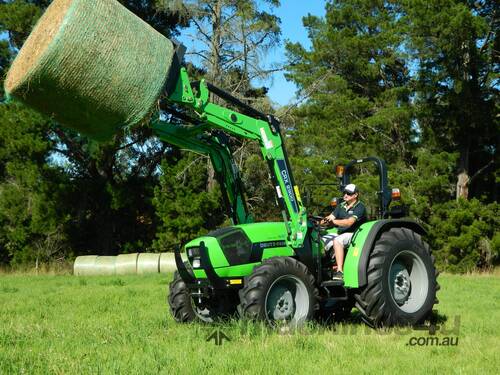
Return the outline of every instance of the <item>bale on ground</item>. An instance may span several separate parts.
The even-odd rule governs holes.
[[[160,257],[159,266],[159,272],[161,273],[165,273],[172,272],[176,270],[176,266],[174,254],[172,253],[161,253]]]
[[[79,276],[83,276],[90,275],[94,274],[95,262],[98,256],[96,255],[89,255],[85,256],[80,256],[76,257],[74,264],[74,275]]]
[[[94,275],[113,275],[115,274],[115,270],[116,256],[98,256],[95,262],[94,269]]]
[[[137,266],[137,273],[140,274],[159,273],[159,267],[160,253],[140,253],[138,257]]]
[[[12,64],[5,81],[5,88],[7,95],[18,99],[64,125],[98,140],[108,139],[120,128],[138,124],[147,117],[154,107],[165,85],[172,62],[174,53],[173,43],[115,0],[54,0],[40,19]]]
[[[116,257],[115,271],[117,275],[137,274],[137,267],[138,253],[133,253],[131,254],[121,254]]]

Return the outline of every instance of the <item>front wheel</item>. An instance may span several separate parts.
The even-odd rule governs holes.
[[[422,322],[431,312],[436,299],[436,292],[439,287],[436,280],[437,274],[428,244],[422,240],[420,235],[407,228],[392,228],[388,231],[383,233],[375,245],[370,256],[367,271],[367,285],[355,296],[356,306],[361,313],[364,321],[369,325],[377,327],[399,325],[410,325]]]
[[[272,325],[283,323],[295,327],[312,318],[319,307],[318,300],[318,293],[313,276],[309,272],[306,266],[300,262],[290,257],[274,257],[265,260],[253,270],[251,275],[245,278],[245,286],[239,291],[240,303],[238,310],[241,317],[256,320],[266,321]]]
[[[229,318],[236,313],[237,297],[229,292],[224,294],[220,293],[210,297],[194,298],[190,296],[189,290],[177,271],[174,274],[174,278],[169,287],[168,303],[173,317],[178,323],[187,323],[196,320],[207,323],[211,323],[218,320],[223,320]]]

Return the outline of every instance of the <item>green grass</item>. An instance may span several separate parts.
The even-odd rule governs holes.
[[[406,374],[429,373],[498,373],[500,362],[498,354],[500,310],[500,279],[499,275],[441,276],[438,308],[440,320],[446,320],[445,324],[448,329],[453,328],[456,316],[460,319],[459,332],[449,332],[447,336],[458,337],[458,346],[407,346],[411,336],[430,337],[428,332],[405,329],[384,331],[368,329],[354,320],[350,323],[328,327],[312,324],[299,331],[287,333],[269,330],[258,324],[247,324],[237,321],[218,326],[198,324],[181,325],[174,322],[167,310],[166,292],[171,276],[154,275],[145,277],[83,277],[46,275],[0,275],[0,374],[23,373],[117,373],[132,374],[155,373],[176,374],[239,373],[351,373],[402,373]],[[204,340],[217,326],[232,339],[220,346]],[[445,336],[441,330],[435,335],[441,339]]]

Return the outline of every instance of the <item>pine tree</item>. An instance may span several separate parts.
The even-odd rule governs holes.
[[[155,139],[147,128],[138,128],[129,133],[119,133],[110,142],[99,144],[63,128],[29,109],[16,104],[0,104],[0,223],[0,262],[23,262],[38,259],[45,261],[54,257],[55,252],[63,252],[57,257],[86,253],[111,254],[121,251],[143,251],[150,247],[155,236],[157,221],[152,204],[153,188],[158,179],[158,167],[168,147]],[[7,39],[0,41],[0,80],[3,80],[8,67],[38,18],[51,1],[16,0],[12,1],[0,1],[0,33],[6,33]],[[175,33],[180,21],[180,15],[157,8],[155,1],[127,0],[122,3],[167,37]]]
[[[294,156],[293,163],[301,179],[308,182],[335,181],[333,174],[334,165],[356,158],[373,155],[383,157],[390,163],[406,163],[412,160],[415,136],[412,121],[413,110],[410,104],[409,71],[402,45],[404,36],[401,31],[400,7],[395,2],[346,0],[327,2],[325,19],[310,15],[302,19],[312,42],[311,50],[307,50],[299,44],[288,44],[289,71],[287,77],[299,85],[299,94],[307,96],[307,101],[295,111],[296,125],[290,128],[289,139]]]
[[[418,113],[418,121],[424,141],[435,151],[460,152],[456,172],[456,196],[466,199],[470,196],[486,197],[490,200],[496,200],[498,196],[497,172],[499,163],[497,149],[500,142],[499,119],[498,115],[499,103],[498,75],[500,71],[499,49],[500,37],[498,33],[499,19],[497,1],[419,0],[406,3],[404,8],[409,26],[409,45],[413,48],[414,57],[418,64],[418,76],[416,82],[416,97],[419,108]]]

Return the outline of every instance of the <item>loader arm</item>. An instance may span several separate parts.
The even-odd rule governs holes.
[[[157,119],[152,122],[152,126],[156,135],[162,140],[178,147],[197,153],[208,156],[214,167],[215,175],[221,187],[223,197],[227,213],[234,225],[240,224],[244,224],[253,222],[253,217],[248,211],[244,194],[244,189],[238,169],[233,160],[231,152],[222,136],[218,135],[205,134],[203,131],[203,126],[197,126],[173,125],[167,122]]]
[[[238,138],[253,140],[259,144],[263,158],[267,162],[288,234],[287,239],[288,245],[294,248],[301,248],[305,239],[307,230],[307,213],[301,201],[298,187],[295,185],[282,136],[280,132],[279,121],[272,116],[266,116],[240,102],[229,94],[208,84],[203,80],[191,84],[185,67],[180,69],[175,86],[165,101],[194,110],[198,116],[200,124],[192,126],[186,133],[177,129],[178,125],[161,122],[157,122],[153,129],[159,136],[172,144],[175,138],[179,144],[188,140],[195,136],[214,129],[222,130],[226,133]],[[209,102],[210,91],[239,106],[243,106],[249,115]],[[208,153],[214,162],[217,158],[212,150],[213,143],[202,153]],[[191,85],[195,86],[196,95]]]

